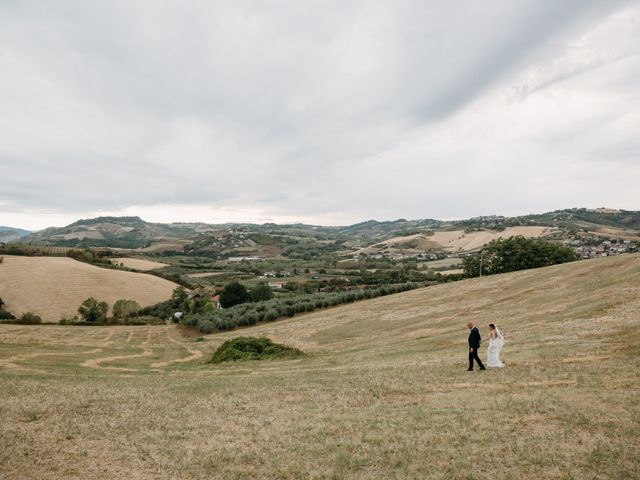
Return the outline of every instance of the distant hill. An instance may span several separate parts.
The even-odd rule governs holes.
[[[17,240],[22,238],[30,234],[30,231],[18,228],[4,226],[0,226],[0,242],[9,242]]]
[[[101,217],[79,220],[65,227],[52,227],[29,235],[20,240],[27,242],[41,243],[49,245],[64,246],[130,248],[143,248],[164,240],[186,239],[208,231],[207,225],[198,223],[177,223],[167,224],[146,222],[139,217]]]
[[[455,221],[445,221],[433,219],[384,221],[370,220],[348,226],[319,226],[300,224],[281,225],[271,223],[261,224],[149,223],[138,217],[102,217],[80,220],[62,228],[50,228],[17,238],[21,241],[54,246],[79,247],[102,247],[140,249],[145,252],[174,251],[192,255],[208,256],[220,258],[258,256],[262,257],[285,256],[292,258],[310,258],[320,255],[350,255],[376,245],[380,247],[367,249],[367,253],[385,252],[397,254],[431,251],[442,254],[480,249],[485,242],[511,232],[538,232],[535,237],[544,236],[553,240],[573,239],[576,235],[605,237],[640,240],[640,212],[623,210],[574,208],[545,213],[511,217],[493,215]],[[393,249],[387,249],[390,239]]]
[[[504,228],[510,226],[536,225],[543,226],[556,226],[570,228],[610,227],[621,229],[640,230],[640,211],[630,211],[601,208],[597,209],[573,208],[538,214],[533,214],[514,217],[494,216],[478,217],[456,222],[457,226],[483,228]]]

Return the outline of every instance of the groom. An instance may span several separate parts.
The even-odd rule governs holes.
[[[474,322],[469,321],[467,325],[470,330],[470,333],[468,338],[469,350],[469,366],[468,371],[473,371],[473,364],[474,358],[481,370],[486,370],[480,359],[477,352],[480,346],[481,338],[479,331]]]

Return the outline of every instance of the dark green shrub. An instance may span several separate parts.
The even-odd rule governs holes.
[[[40,316],[31,312],[25,312],[16,322],[16,323],[28,325],[38,324],[42,323],[42,320]]]
[[[203,321],[198,324],[199,331],[205,334],[213,333],[214,329],[214,325],[212,322],[208,321]]]
[[[253,360],[294,358],[304,356],[303,352],[295,348],[275,343],[268,338],[246,337],[237,337],[223,343],[216,351],[211,358],[210,363],[219,363],[232,361]]]
[[[80,323],[79,319],[78,318],[76,314],[75,316],[71,317],[62,317],[59,322],[60,325],[71,325]]]
[[[113,310],[113,315],[115,319],[120,320],[130,316],[137,312],[141,309],[140,305],[134,300],[120,299],[114,303]]]
[[[128,318],[123,319],[120,323],[127,325],[161,325],[165,324],[165,321],[157,317],[153,316],[145,315],[147,316],[139,316]]]
[[[15,318],[15,316],[9,312],[5,310],[0,308],[0,320],[14,320]]]
[[[269,300],[273,298],[273,292],[271,288],[268,284],[264,283],[260,283],[255,287],[251,291],[249,296],[252,302],[259,302]]]

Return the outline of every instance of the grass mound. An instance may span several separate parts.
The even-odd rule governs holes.
[[[216,351],[211,358],[210,363],[219,363],[232,361],[251,360],[276,359],[295,358],[304,355],[303,352],[295,348],[275,343],[269,339],[264,337],[237,337],[223,343]]]

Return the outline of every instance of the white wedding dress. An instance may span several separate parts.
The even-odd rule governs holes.
[[[489,338],[488,355],[487,367],[501,368],[505,365],[500,361],[499,354],[503,347],[504,343],[504,337],[496,326],[495,333],[495,338]]]

